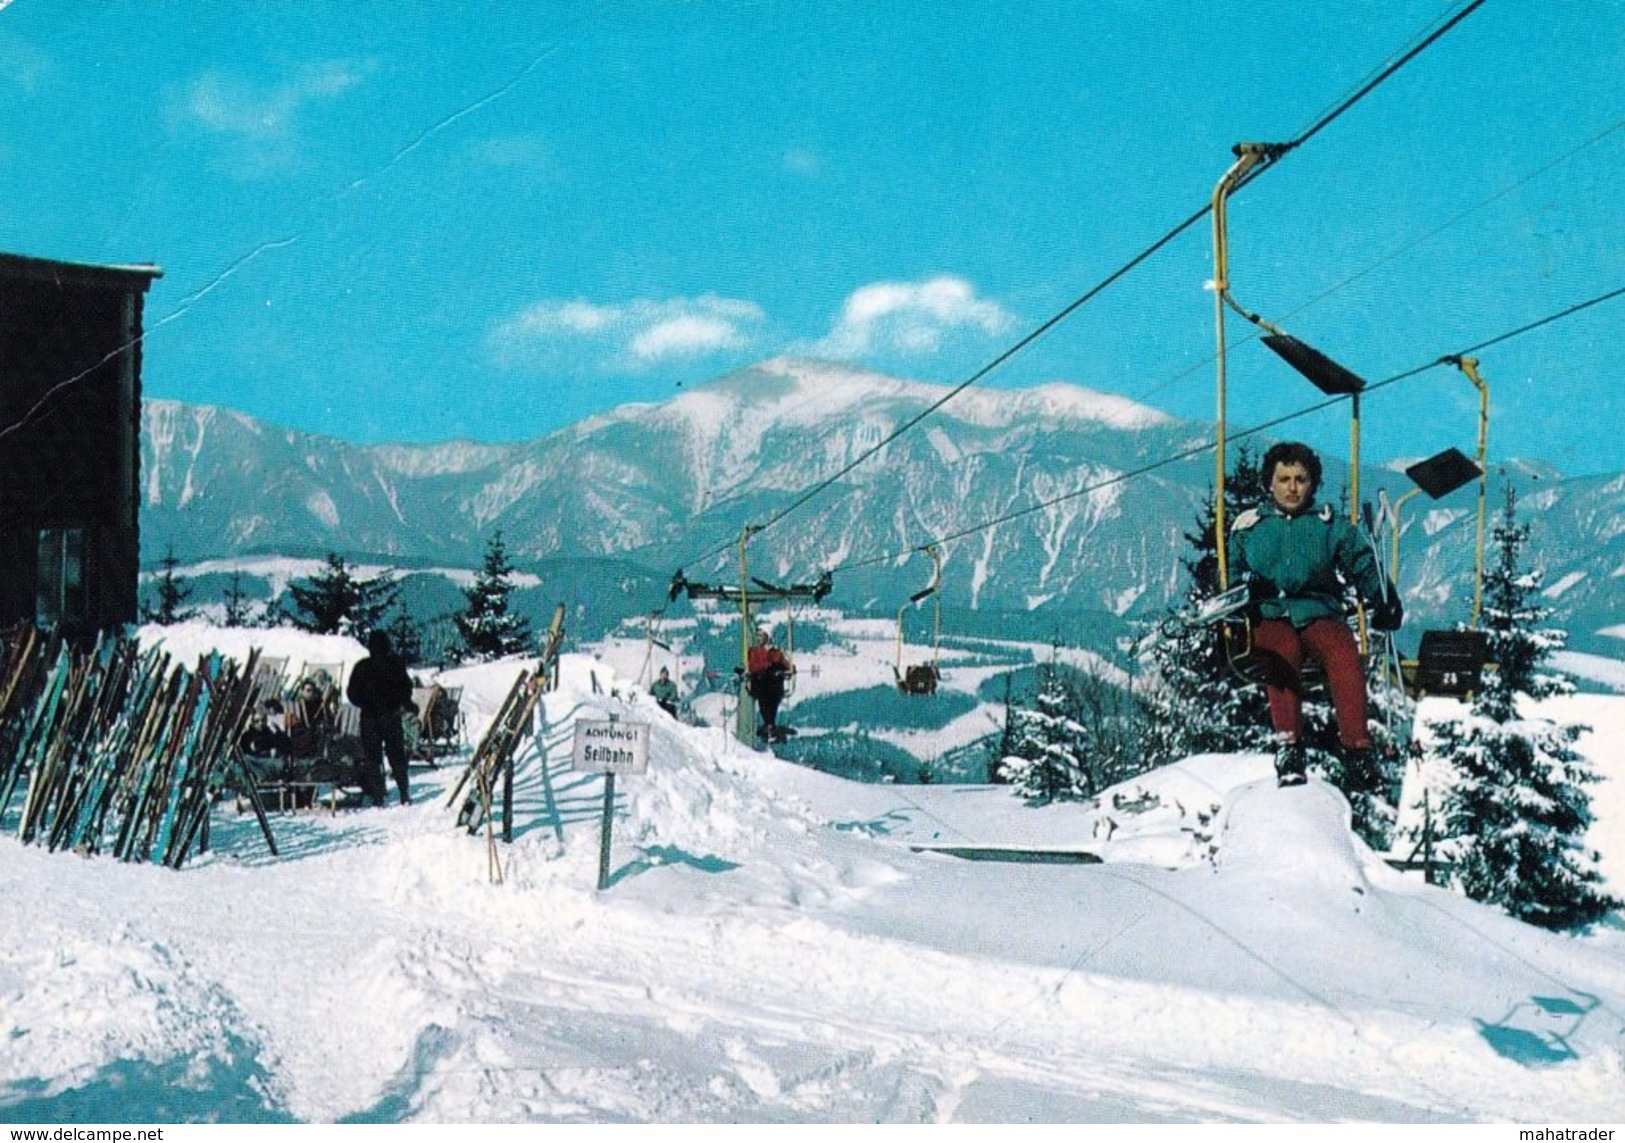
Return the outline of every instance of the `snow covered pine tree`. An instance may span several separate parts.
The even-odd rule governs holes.
[[[1011,712],[1012,731],[1009,754],[1000,762],[1003,778],[1032,800],[1044,802],[1088,798],[1096,792],[1093,774],[1089,766],[1089,737],[1087,729],[1071,715],[1072,695],[1054,664],[1044,667],[1034,708],[1014,708]]]
[[[1153,674],[1145,701],[1150,710],[1146,748],[1147,761],[1161,765],[1194,754],[1274,749],[1265,696],[1261,687],[1243,681],[1228,664],[1215,628],[1208,626],[1182,626],[1175,621],[1151,649]],[[1193,553],[1180,561],[1191,578],[1181,611],[1192,612],[1219,593],[1215,508],[1210,498],[1193,531],[1183,534]],[[1231,519],[1257,502],[1261,479],[1258,464],[1250,450],[1243,446],[1225,488],[1227,516]]]
[[[292,619],[296,628],[315,633],[348,635],[359,639],[384,626],[384,617],[395,604],[401,589],[388,573],[364,581],[356,579],[348,562],[337,553],[330,552],[326,557],[325,567],[305,583],[291,582],[288,588],[298,612]]]
[[[1432,752],[1448,763],[1457,776],[1442,805],[1443,831],[1456,862],[1455,881],[1470,898],[1496,905],[1521,920],[1557,931],[1591,924],[1621,904],[1602,889],[1596,854],[1584,850],[1584,834],[1592,819],[1586,786],[1597,778],[1573,745],[1585,728],[1520,711],[1520,702],[1569,693],[1573,686],[1565,677],[1542,670],[1543,663],[1566,643],[1566,632],[1537,627],[1551,612],[1535,603],[1544,574],[1520,569],[1522,551],[1530,536],[1530,526],[1516,524],[1516,494],[1509,484],[1503,514],[1493,533],[1499,560],[1485,576],[1482,626],[1488,637],[1491,669],[1466,716],[1428,724],[1435,737]]]
[[[501,531],[497,530],[488,543],[482,567],[473,584],[463,591],[467,604],[464,610],[453,618],[468,659],[488,660],[530,650],[531,634],[528,619],[510,610],[510,596],[513,589],[512,576],[515,570],[508,561]]]

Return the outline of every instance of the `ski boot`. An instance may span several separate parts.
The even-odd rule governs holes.
[[[1279,788],[1306,785],[1306,750],[1301,742],[1294,740],[1282,743],[1276,755],[1275,766]]]
[[[1370,744],[1360,746],[1343,746],[1339,751],[1344,773],[1345,789],[1379,796],[1386,791],[1387,782],[1375,751]],[[1390,804],[1397,804],[1397,796],[1392,799]]]

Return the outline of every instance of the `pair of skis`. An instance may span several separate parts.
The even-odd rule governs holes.
[[[1162,643],[1172,641],[1193,630],[1202,629],[1215,629],[1223,624],[1239,620],[1252,604],[1252,588],[1250,582],[1242,581],[1215,595],[1194,602],[1166,617],[1139,642],[1138,653],[1146,653]]]
[[[448,798],[448,807],[463,798],[456,822],[473,835],[484,825],[489,847],[492,881],[501,882],[500,863],[496,856],[493,805],[500,780],[504,841],[512,840],[514,765],[519,746],[532,735],[535,713],[545,691],[557,689],[559,678],[559,660],[564,634],[565,604],[557,604],[543,642],[536,671],[521,671],[472,755],[469,764]]]
[[[511,833],[511,810],[514,755],[522,741],[530,735],[534,710],[542,695],[543,674],[521,671],[475,750],[468,766],[451,793],[447,806],[453,805],[466,792],[456,822],[473,833],[492,819],[492,803],[497,782],[502,779],[505,833]]]
[[[24,792],[16,829],[22,841],[86,853],[110,851],[121,861],[155,861],[178,868],[197,845],[206,845],[208,816],[234,765],[234,745],[253,703],[257,652],[243,671],[218,656],[205,657],[192,672],[175,665],[158,649],[141,652],[133,639],[103,635],[89,652],[79,652],[29,629],[13,635],[0,662],[0,816],[7,814],[19,787]]]

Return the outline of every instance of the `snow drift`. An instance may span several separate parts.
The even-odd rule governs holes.
[[[1617,928],[1581,938],[1548,935],[1390,869],[1348,832],[1346,803],[1327,785],[1278,791],[1263,756],[1203,756],[1143,776],[1089,804],[1027,808],[1003,788],[862,786],[793,766],[669,718],[601,663],[571,655],[517,772],[516,840],[499,848],[501,883],[488,875],[488,839],[459,831],[445,797],[458,766],[416,772],[414,806],[274,818],[282,858],[271,858],[251,818],[218,810],[211,852],[179,872],[55,854],[0,839],[0,1104],[11,1122],[245,1120],[478,1122],[515,1121],[1612,1121],[1625,1118],[1625,967]],[[609,886],[596,890],[603,779],[567,769],[572,720],[612,715],[651,723],[651,770],[619,780]],[[504,662],[454,671],[476,739],[524,663]],[[1093,861],[965,861],[931,850],[954,842]],[[175,647],[216,636],[183,627],[162,634]],[[332,645],[277,653],[332,662]]]

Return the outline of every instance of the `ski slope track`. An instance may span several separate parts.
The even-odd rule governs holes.
[[[487,839],[458,831],[445,799],[459,767],[417,772],[413,806],[274,817],[282,857],[268,854],[251,817],[219,809],[211,851],[178,872],[0,842],[0,1108],[10,1122],[194,1120],[493,1122],[1485,1121],[1602,1122],[1625,1120],[1625,934],[1615,927],[1580,937],[1547,934],[1389,868],[1350,834],[1342,795],[1320,782],[1279,791],[1262,755],[1203,756],[1148,774],[1088,805],[1025,807],[1004,788],[863,786],[794,766],[668,718],[598,661],[567,655],[562,688],[546,697],[543,733],[519,761],[517,839],[501,847],[503,883],[488,879]],[[650,772],[620,780],[609,886],[596,890],[602,778],[568,770],[571,721],[612,715],[651,722]],[[511,661],[450,672],[479,735],[524,662]],[[1090,853],[1099,865],[963,861],[923,847],[959,840]]]

